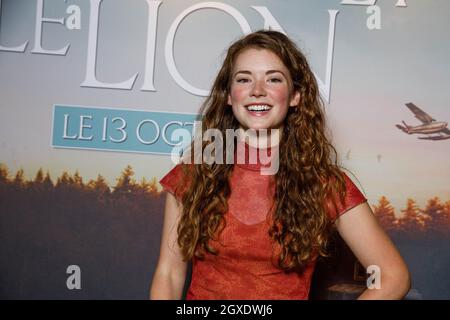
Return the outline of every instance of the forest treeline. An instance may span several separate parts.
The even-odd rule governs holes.
[[[42,168],[38,170],[33,180],[26,180],[22,169],[11,175],[5,165],[0,164],[0,191],[27,191],[35,194],[39,193],[43,201],[46,196],[53,192],[58,192],[64,197],[81,200],[81,196],[90,198],[90,202],[95,201],[103,202],[120,198],[130,201],[130,205],[141,199],[158,198],[161,194],[159,183],[155,177],[149,180],[143,178],[139,181],[134,180],[134,171],[129,164],[117,179],[115,186],[109,186],[100,173],[95,180],[84,181],[77,171],[72,175],[65,171],[54,182],[48,172],[44,174]],[[400,210],[402,212],[396,212],[386,196],[382,196],[377,203],[371,205],[373,211],[384,228],[390,233],[402,234],[409,233],[417,234],[422,233],[450,234],[450,199],[443,203],[437,196],[429,199],[424,208],[419,207],[414,199],[409,198],[406,202],[406,206]]]
[[[11,175],[6,166],[0,164],[0,281],[0,298],[15,299],[45,299],[57,297],[61,299],[146,299],[159,252],[163,220],[164,198],[156,178],[136,181],[132,167],[127,165],[111,187],[100,174],[95,180],[84,181],[77,171],[73,174],[64,171],[55,181],[40,168],[33,179],[26,180],[22,169]],[[444,287],[439,292],[446,292],[446,282],[437,276],[433,283],[429,283],[429,273],[422,267],[421,262],[433,265],[438,275],[441,269],[448,269],[448,251],[447,244],[450,237],[450,201],[443,203],[436,197],[430,199],[424,208],[420,208],[413,199],[407,199],[406,207],[397,214],[386,196],[382,198],[372,207],[380,222],[392,237],[412,266],[416,266],[415,278],[424,294],[432,296],[438,286]],[[78,265],[82,271],[82,290],[68,290],[66,286],[67,275],[66,270],[69,265]]]

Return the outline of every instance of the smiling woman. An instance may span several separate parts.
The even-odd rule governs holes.
[[[242,129],[281,129],[289,107],[295,107],[299,104],[300,95],[298,91],[291,96],[292,92],[292,81],[287,68],[276,54],[266,49],[261,49],[251,48],[242,52],[238,57],[236,61],[231,82],[230,92],[228,96],[228,105],[232,106],[233,113],[239,122]]]
[[[285,34],[274,31],[260,31],[249,34],[236,42],[230,47],[210,93],[203,106],[202,133],[213,128],[224,135],[230,129],[251,129],[258,133],[250,136],[248,143],[238,137],[226,145],[243,146],[249,152],[261,145],[262,131],[269,131],[269,153],[275,150],[279,168],[270,175],[262,175],[264,164],[258,158],[256,163],[208,163],[188,164],[181,162],[159,182],[168,191],[159,261],[154,276],[150,294],[152,299],[181,299],[186,276],[187,262],[193,261],[192,277],[186,299],[308,299],[312,276],[318,257],[329,255],[328,246],[331,233],[336,228],[365,268],[374,265],[379,267],[381,275],[381,288],[364,292],[360,298],[403,298],[409,289],[409,272],[401,256],[378,224],[364,196],[337,164],[336,152],[325,133],[325,119],[317,83],[305,57]],[[202,140],[201,151],[207,149],[216,141]]]

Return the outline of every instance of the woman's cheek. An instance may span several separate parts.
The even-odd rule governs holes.
[[[241,87],[233,87],[231,91],[231,99],[233,102],[234,103],[241,103],[243,102],[246,95],[246,89]]]
[[[289,96],[287,88],[274,88],[272,92],[272,97],[279,103],[283,105],[288,103],[288,100]]]

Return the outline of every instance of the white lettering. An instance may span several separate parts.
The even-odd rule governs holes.
[[[220,130],[215,128],[211,128],[206,130],[203,136],[203,141],[209,141],[214,138],[212,142],[210,143],[204,148],[203,155],[204,162],[210,165],[214,163],[223,164],[223,139],[222,134]]]
[[[341,3],[341,4],[346,5],[361,5],[370,6],[375,5],[375,4],[377,0],[342,0]]]
[[[66,282],[66,285],[69,290],[77,289],[81,289],[81,270],[79,266],[75,265],[71,265],[67,267],[66,272],[68,274],[72,274],[67,278]]]
[[[80,121],[79,138],[77,139],[82,140],[89,140],[89,141],[93,139],[93,136],[85,137],[83,135],[83,130],[86,129],[91,129],[92,127],[93,126],[84,123],[84,120],[87,119],[92,120],[93,118],[92,116],[86,115],[81,115],[80,117]]]
[[[66,20],[66,27],[70,30],[80,30],[81,28],[81,10],[79,6],[75,5],[70,5],[66,10],[66,14],[70,14],[68,18]]]
[[[172,146],[175,146],[180,144],[180,142],[176,143],[173,143],[168,140],[166,134],[166,132],[169,126],[174,125],[182,126],[183,125],[181,122],[177,121],[171,121],[164,125],[163,129],[162,130],[162,137],[165,143]]]
[[[89,26],[88,47],[87,58],[86,71],[86,75],[84,80],[80,86],[83,87],[104,88],[117,89],[124,89],[131,90],[138,75],[137,73],[129,79],[125,81],[117,83],[104,83],[96,79],[96,61],[98,34],[98,23],[100,11],[100,5],[103,0],[90,0],[90,11]]]
[[[251,8],[252,8],[258,12],[264,19],[264,29],[271,30],[275,30],[283,33],[286,34],[286,33],[281,26],[266,7],[262,6],[251,6]]]
[[[367,267],[367,272],[369,275],[366,282],[368,290],[369,289],[381,289],[381,270],[379,266],[375,265],[371,265]]]
[[[2,46],[0,43],[0,51],[15,52],[24,52],[28,44],[28,41],[27,41],[21,45],[14,47],[10,47]],[[0,20],[1,22],[2,6],[2,0],[0,0]]]
[[[68,128],[69,114],[64,114],[64,118],[63,135],[63,139],[77,139],[77,135],[69,136],[67,132],[68,130]]]
[[[327,59],[326,68],[325,85],[313,71],[313,73],[318,83],[319,89],[324,99],[329,103],[331,95],[331,77],[333,64],[334,46],[335,32],[336,16],[339,11],[337,10],[328,10],[329,15],[330,19],[329,26],[328,40]]]
[[[127,124],[125,120],[123,118],[119,117],[116,117],[112,119],[112,121],[113,123],[117,121],[121,121],[122,122],[122,126],[118,128],[115,129],[119,131],[122,133],[122,138],[120,139],[114,139],[113,137],[109,136],[109,139],[114,142],[116,143],[120,143],[126,140],[127,138],[127,132],[123,129],[125,129]]]
[[[171,159],[174,164],[178,164],[180,160],[182,154],[185,148],[188,147],[191,141],[191,134],[187,129],[183,128],[177,128],[172,132],[171,136],[171,140],[174,141],[180,141],[176,144],[175,144],[171,151]],[[186,159],[185,163],[191,163],[190,158],[189,156],[189,159]]]
[[[154,84],[154,68],[156,45],[157,23],[159,6],[161,5],[162,1],[155,1],[147,0],[148,8],[148,15],[149,17],[147,31],[147,40],[145,72],[144,83],[141,89],[143,91],[156,91]]]
[[[368,6],[366,12],[367,14],[371,14],[368,18],[366,24],[368,29],[370,30],[377,29],[381,29],[381,14],[380,7],[375,5],[373,6]]]
[[[155,143],[158,139],[160,134],[160,130],[158,125],[155,121],[150,119],[146,119],[146,120],[141,121],[138,125],[136,129],[136,135],[138,139],[141,143],[149,145]],[[154,125],[156,129],[155,139],[154,137],[154,139],[150,141],[146,141],[141,137],[140,130],[143,124],[145,124],[146,123],[150,123]]]
[[[104,117],[103,120],[102,137],[102,141],[105,142],[106,142],[107,128],[108,118],[106,117]]]
[[[248,23],[241,13],[233,7],[219,2],[204,2],[192,6],[183,11],[173,22],[167,34],[165,46],[165,56],[166,62],[169,72],[177,84],[186,91],[195,95],[202,96],[209,96],[209,90],[198,89],[187,82],[181,75],[176,67],[173,52],[174,39],[178,27],[182,20],[188,16],[188,15],[197,10],[211,8],[220,10],[225,12],[232,16],[238,23],[244,34],[250,33],[251,29]]]
[[[184,303],[182,308],[181,306],[177,307],[177,309],[176,314],[181,315],[202,315],[206,318],[208,315],[211,307],[206,307],[201,306],[199,307],[193,306],[195,307],[187,306]]]
[[[49,50],[42,48],[42,26],[44,22],[51,23],[56,23],[64,25],[64,18],[56,19],[48,18],[44,18],[43,15],[44,4],[44,0],[37,0],[36,17],[36,25],[35,36],[34,47],[32,53],[42,54],[57,55],[66,55],[70,45],[66,45],[64,48],[57,50]]]

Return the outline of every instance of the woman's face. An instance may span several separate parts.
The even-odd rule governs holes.
[[[298,105],[300,97],[299,91],[290,96],[290,89],[292,82],[289,71],[277,55],[271,51],[264,49],[257,49],[251,48],[244,51],[238,55],[232,72],[230,93],[228,95],[228,104],[232,106],[232,110],[234,115],[244,130],[251,129],[281,129],[289,107],[294,107]]]

